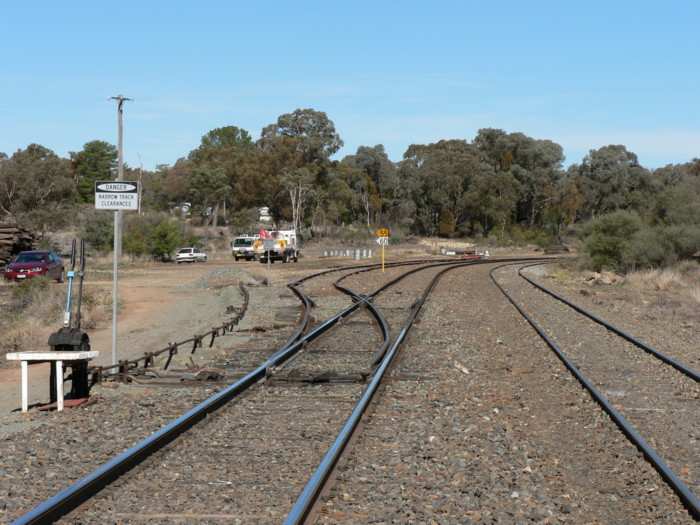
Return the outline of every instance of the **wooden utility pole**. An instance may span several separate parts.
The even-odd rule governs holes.
[[[123,181],[123,105],[125,101],[131,101],[134,99],[126,98],[121,94],[115,97],[110,97],[110,99],[118,101],[118,172],[117,181]],[[115,259],[118,260],[122,252],[122,240],[121,215],[121,211],[115,211],[115,230],[114,228],[116,242],[115,244],[117,251],[115,254]]]

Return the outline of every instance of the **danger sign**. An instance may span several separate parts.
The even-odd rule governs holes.
[[[139,210],[139,202],[138,183],[134,181],[95,181],[95,209],[112,210]]]

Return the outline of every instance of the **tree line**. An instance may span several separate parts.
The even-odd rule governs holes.
[[[370,229],[379,226],[413,235],[486,239],[496,243],[522,235],[544,244],[579,226],[591,266],[665,265],[669,258],[690,258],[700,247],[700,159],[651,171],[640,165],[636,155],[621,145],[609,145],[591,151],[581,162],[564,169],[563,148],[554,142],[491,128],[482,128],[472,140],[454,139],[409,146],[400,162],[391,162],[382,145],[364,146],[340,160],[330,159],[344,144],[327,114],[311,109],[297,109],[262,129],[259,140],[253,140],[249,132],[233,125],[215,129],[203,136],[200,145],[173,165],[158,165],[154,172],[125,167],[125,179],[141,181],[143,209],[150,213],[170,214],[177,209],[187,209],[190,216],[206,225],[226,225],[242,231],[257,223],[259,207],[266,206],[275,224],[289,223],[307,238],[328,225]],[[9,156],[0,152],[0,218],[45,233],[61,229],[89,214],[95,180],[114,178],[118,152],[113,145],[96,139],[65,159],[36,143]],[[143,218],[132,221],[142,245],[160,222]],[[643,243],[661,242],[672,256],[646,251],[642,257],[635,236]],[[635,244],[623,257],[620,243],[604,248],[613,233],[623,231],[624,242]]]

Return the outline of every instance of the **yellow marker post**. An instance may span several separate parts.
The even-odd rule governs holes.
[[[377,243],[381,245],[382,249],[382,274],[386,270],[384,269],[385,263],[385,247],[388,243],[389,229],[384,229],[380,229],[376,232],[378,236]]]

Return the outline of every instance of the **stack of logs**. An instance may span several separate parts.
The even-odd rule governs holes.
[[[8,223],[0,223],[0,268],[5,266],[19,252],[32,249],[35,238],[34,234],[27,230]]]

